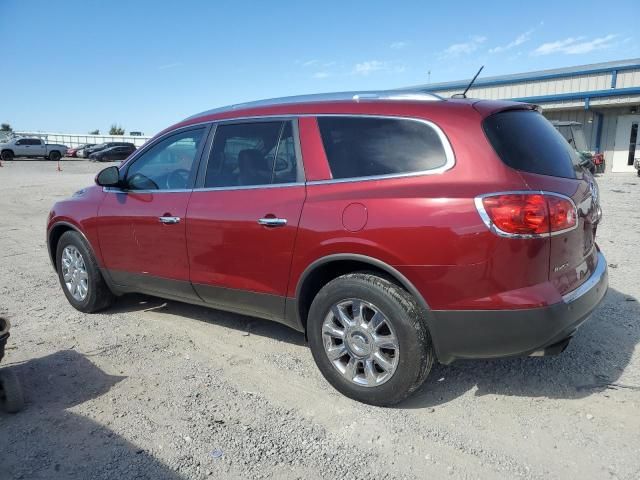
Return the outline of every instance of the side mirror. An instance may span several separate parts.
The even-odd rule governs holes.
[[[115,166],[111,166],[104,169],[98,173],[95,179],[95,183],[100,186],[107,187],[117,187],[120,185],[119,172],[118,168]]]

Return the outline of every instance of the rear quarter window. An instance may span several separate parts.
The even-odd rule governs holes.
[[[576,171],[579,160],[575,150],[552,124],[537,111],[529,110],[514,110],[494,114],[486,118],[482,124],[486,135],[497,154],[506,165],[517,170],[544,175],[569,178],[576,178]]]
[[[447,155],[443,141],[437,131],[427,123],[415,120],[368,117],[339,117],[325,116],[317,119],[332,177],[339,179],[413,173],[437,169],[446,166],[451,155]]]

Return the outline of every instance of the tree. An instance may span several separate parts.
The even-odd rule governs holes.
[[[88,133],[91,135],[100,135],[100,130],[98,129],[96,129],[91,131]]]
[[[110,129],[109,134],[112,135],[124,135],[125,131],[122,127],[117,124],[113,124]]]
[[[5,132],[12,132],[13,130],[9,123],[3,123],[1,124],[0,125],[0,131]]]

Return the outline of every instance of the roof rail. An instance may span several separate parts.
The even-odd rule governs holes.
[[[236,104],[209,110],[191,116],[184,120],[197,118],[202,116],[243,109],[303,103],[313,103],[347,101],[352,101],[354,102],[384,100],[389,101],[444,101],[444,99],[436,94],[415,90],[382,90],[384,91],[343,92],[316,94],[303,95],[283,97]]]

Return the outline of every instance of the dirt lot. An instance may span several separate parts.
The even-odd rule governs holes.
[[[302,478],[449,478],[640,479],[640,287],[639,251],[640,235],[640,180],[631,174],[599,177],[604,214],[598,240],[610,264],[610,293],[564,354],[555,357],[457,363],[449,367],[436,366],[424,386],[399,408],[385,409],[358,404],[336,393],[319,374],[301,335],[278,324],[144,296],[123,296],[111,310],[89,316],[76,311],[66,301],[48,259],[44,238],[45,218],[53,202],[90,183],[100,165],[82,161],[65,161],[59,173],[53,163],[38,161],[13,161],[0,168],[0,313],[14,324],[4,365],[13,368],[21,378],[27,401],[27,410],[12,416],[0,414],[0,479],[93,479]]]

